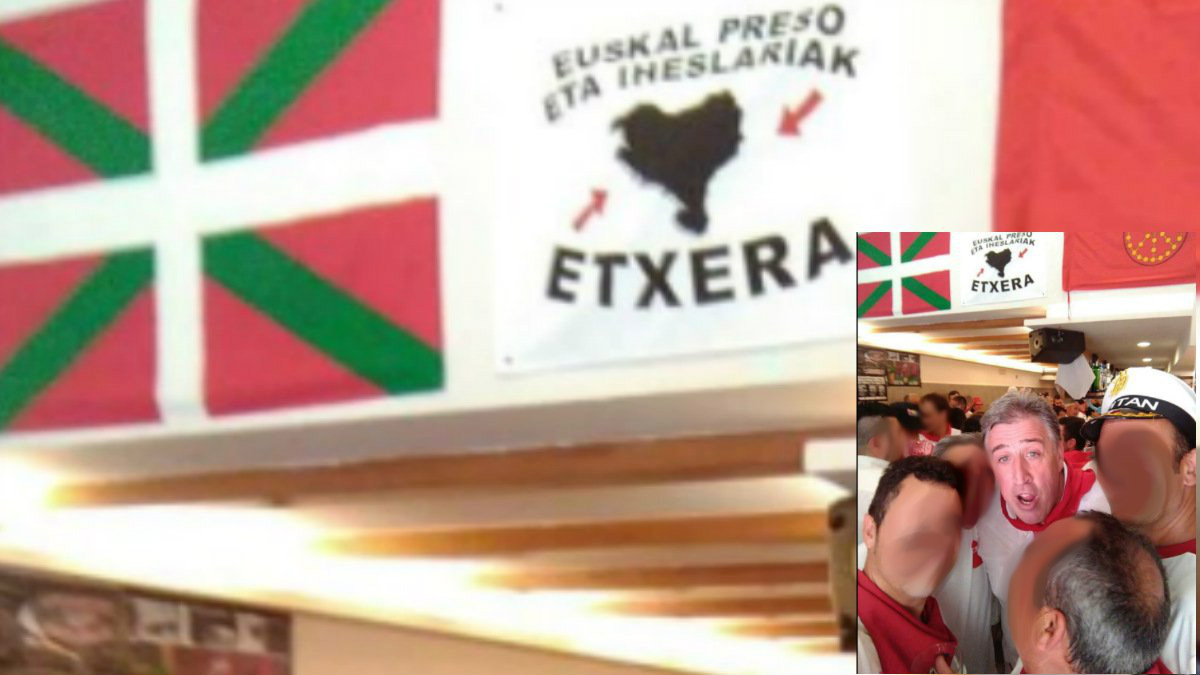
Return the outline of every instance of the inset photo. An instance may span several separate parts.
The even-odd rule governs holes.
[[[857,236],[857,522],[857,663],[859,673],[1196,673],[1196,459],[1195,330],[1198,235],[1186,232],[869,232]]]

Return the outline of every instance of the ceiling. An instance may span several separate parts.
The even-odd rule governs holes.
[[[1193,320],[1191,316],[1165,314],[1117,319],[1071,321],[1038,317],[1006,317],[991,319],[971,319],[949,322],[908,323],[900,325],[884,320],[864,320],[860,322],[877,334],[911,334],[920,338],[915,344],[926,344],[936,355],[947,355],[946,350],[956,352],[961,357],[971,359],[983,357],[1004,359],[1020,363],[1031,363],[1029,347],[1029,333],[1036,328],[1057,328],[1083,332],[1085,337],[1085,356],[1090,360],[1093,352],[1117,369],[1138,366],[1150,366],[1188,377],[1192,375],[1195,365],[1195,348],[1191,341]],[[1042,364],[1048,372],[1056,370],[1055,364]],[[1137,347],[1138,342],[1150,342],[1147,347]]]
[[[1050,320],[1034,323],[1035,327],[1052,327],[1084,332],[1087,358],[1094,352],[1116,369],[1140,366],[1148,366],[1190,376],[1195,367],[1195,348],[1190,343],[1193,320],[1191,316],[1142,317],[1120,320],[1063,322]],[[1138,342],[1150,342],[1148,347],[1137,347]]]
[[[846,668],[852,655],[839,653],[829,581],[828,505],[849,491],[803,470],[809,434],[787,430],[522,448],[513,451],[430,456],[398,455],[330,464],[231,469],[163,476],[154,471],[51,486],[48,508],[13,511],[0,498],[0,561],[36,560],[38,566],[160,588],[439,630],[688,672],[761,674]],[[819,438],[849,437],[849,426]],[[823,460],[824,469],[846,468]]]
[[[801,429],[852,426],[853,380],[849,369],[853,356],[848,343],[845,348],[846,375],[839,379],[641,396],[626,396],[534,406],[515,406],[499,409],[315,423],[274,428],[169,435],[95,442],[47,441],[30,434],[25,443],[10,442],[0,445],[0,459],[47,471],[64,480],[133,478],[150,474],[182,474],[277,466],[301,466],[400,456],[423,456],[532,447],[553,443],[574,444],[687,434],[716,434],[787,428]]]

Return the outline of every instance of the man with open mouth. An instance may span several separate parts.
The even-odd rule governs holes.
[[[1001,604],[1005,661],[1014,664],[1017,657],[1007,619],[1010,580],[1026,548],[1036,535],[1058,520],[1073,517],[1080,509],[1110,513],[1109,503],[1096,477],[1090,454],[1065,450],[1058,421],[1051,406],[1036,394],[1014,390],[995,402],[983,417],[981,424],[985,448],[994,476],[998,494],[978,523],[979,551],[993,592]]]

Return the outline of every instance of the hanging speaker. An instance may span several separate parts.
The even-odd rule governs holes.
[[[1049,328],[1039,328],[1032,331],[1029,335],[1031,361],[1036,362],[1063,364],[1073,362],[1085,350],[1085,341],[1083,332]]]

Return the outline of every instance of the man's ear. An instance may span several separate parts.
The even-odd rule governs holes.
[[[1185,487],[1193,488],[1197,485],[1196,478],[1196,449],[1192,448],[1184,457],[1181,462],[1180,469]]]
[[[1069,638],[1065,617],[1058,609],[1042,608],[1035,619],[1035,643],[1039,651],[1048,654],[1054,654],[1059,656],[1066,662],[1069,651]]]
[[[869,440],[868,445],[870,449],[870,456],[886,459],[885,454],[887,453],[882,452],[882,446],[885,440],[885,434],[878,434]]]
[[[863,541],[868,550],[873,550],[876,541],[877,527],[873,517],[869,514],[865,514],[863,521]]]

